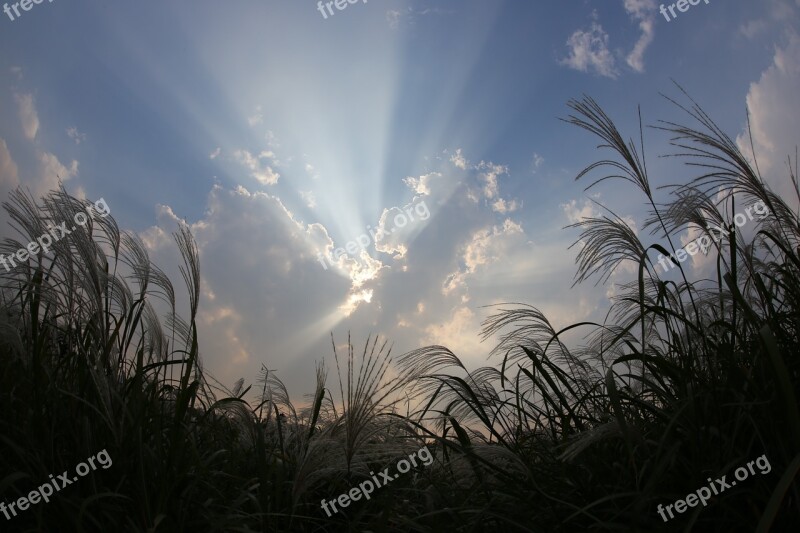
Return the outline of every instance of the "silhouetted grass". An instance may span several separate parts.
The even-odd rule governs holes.
[[[669,187],[669,201],[659,204],[647,173],[643,142],[627,141],[595,101],[585,98],[568,103],[572,113],[565,121],[598,137],[609,158],[590,165],[578,180],[607,169],[587,189],[610,179],[622,179],[642,192],[649,212],[644,224],[655,242],[645,242],[613,211],[572,225],[579,230],[576,281],[606,281],[624,263],[636,265],[635,279],[620,285],[604,324],[580,322],[558,331],[537,308],[521,303],[496,305],[484,323],[483,338],[496,338],[493,366],[470,371],[444,346],[424,347],[393,359],[388,343],[372,337],[358,350],[349,338],[345,355],[332,343],[337,375],[331,390],[325,364],[318,365],[314,391],[297,407],[275,372],[265,369],[255,384],[227,389],[203,372],[196,326],[200,273],[196,246],[185,227],[175,233],[189,304],[187,320],[176,312],[176,291],[165,274],[150,262],[145,245],[134,235],[119,230],[111,217],[96,220],[54,245],[54,252],[0,276],[0,500],[10,502],[104,448],[113,460],[111,469],[97,471],[9,521],[0,516],[3,531],[513,531],[788,531],[800,521],[797,475],[800,464],[800,343],[800,221],[788,202],[771,191],[736,146],[693,101],[677,107],[695,127],[660,121],[656,128],[670,133],[678,156],[701,173],[689,184]],[[21,238],[0,244],[0,254],[14,251],[86,206],[60,188],[38,202],[19,190],[4,204]],[[710,226],[725,224],[728,236],[717,243],[716,277],[692,281],[681,263],[667,276],[657,270],[650,256],[675,252],[674,237],[692,224],[708,234]],[[328,519],[319,502],[339,496],[424,444],[435,454],[434,464],[416,468]],[[656,510],[761,455],[768,457],[773,472],[755,476],[664,524]],[[770,209],[767,218],[751,223],[754,235],[748,242],[730,221],[730,215],[759,200]],[[570,347],[560,340],[572,330],[585,333],[585,345]],[[797,191],[796,165],[789,178]]]

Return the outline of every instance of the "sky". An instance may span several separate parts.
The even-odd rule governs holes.
[[[229,387],[240,377],[253,384],[263,364],[276,372],[295,397],[313,389],[315,361],[333,366],[331,334],[340,348],[350,334],[358,347],[372,334],[388,340],[395,355],[432,344],[450,347],[470,368],[499,363],[486,358],[498,339],[480,340],[481,324],[499,302],[521,302],[539,307],[557,329],[582,320],[603,320],[617,283],[629,280],[633,270],[622,268],[605,282],[574,285],[577,230],[564,227],[599,212],[595,200],[614,210],[638,232],[647,208],[639,190],[618,182],[588,191],[575,175],[602,156],[596,138],[562,121],[570,114],[567,101],[589,95],[599,102],[627,137],[639,134],[639,109],[646,127],[662,120],[685,120],[664,97],[681,98],[678,83],[746,150],[748,113],[760,170],[774,189],[788,193],[786,158],[800,141],[800,0],[700,0],[697,4],[663,5],[651,0],[358,0],[326,6],[310,0],[277,0],[97,2],[48,0],[32,3],[5,3],[0,18],[0,199],[20,185],[39,197],[61,182],[74,196],[105,200],[119,226],[142,237],[153,259],[180,287],[179,256],[171,234],[187,223],[199,245],[202,280],[198,329],[205,370]],[[674,152],[665,133],[645,127],[645,152],[653,187],[688,181],[694,174],[665,155]],[[698,276],[711,266],[699,253],[687,265]],[[3,216],[0,238],[12,234]]]

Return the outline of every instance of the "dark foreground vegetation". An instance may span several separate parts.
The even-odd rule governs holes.
[[[659,203],[646,171],[642,145],[626,141],[596,103],[589,98],[571,102],[568,122],[597,136],[611,160],[598,162],[581,175],[621,179],[641,191],[651,213],[643,225],[658,245],[643,241],[614,213],[580,222],[577,282],[595,277],[603,282],[623,261],[637,266],[631,282],[620,287],[605,324],[580,323],[566,329],[585,335],[585,345],[568,348],[543,314],[526,304],[496,306],[485,322],[484,337],[495,338],[494,366],[467,372],[455,354],[442,346],[431,346],[397,357],[377,338],[333,355],[331,380],[320,364],[314,390],[302,408],[293,406],[286,388],[270,370],[250,386],[227,390],[202,371],[195,320],[200,292],[197,250],[187,229],[174,235],[183,258],[182,278],[188,290],[188,316],[176,314],[176,291],[137,237],[119,230],[111,217],[100,219],[54,244],[51,254],[2,275],[0,309],[0,501],[11,502],[105,448],[114,466],[95,470],[51,498],[8,520],[0,514],[0,531],[442,532],[665,531],[795,531],[800,519],[800,256],[800,222],[787,201],[770,191],[734,143],[693,102],[677,109],[692,126],[661,122],[656,127],[672,134],[674,148],[700,175],[689,184],[670,189],[667,203]],[[2,245],[0,254],[13,252],[86,207],[61,189],[38,201],[19,191],[4,204],[21,236]],[[689,280],[685,262],[665,275],[652,257],[676,251],[675,236],[690,226],[725,226],[729,233],[716,244],[716,275],[711,279]],[[434,454],[433,464],[417,467],[329,518],[320,506],[424,446]],[[665,523],[655,509],[671,503],[762,455],[769,459],[771,472],[755,475]],[[731,223],[733,214],[761,200],[770,214],[744,228],[749,240]],[[789,176],[797,192],[796,162]]]

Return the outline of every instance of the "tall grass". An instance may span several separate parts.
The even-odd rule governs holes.
[[[494,354],[500,368],[483,368],[468,374],[442,371],[445,366],[461,367],[457,357],[443,347],[428,347],[409,354],[405,364],[432,366],[421,380],[421,390],[432,397],[432,405],[419,413],[419,428],[436,423],[441,444],[467,459],[475,483],[450,497],[457,516],[459,530],[474,526],[515,528],[518,521],[535,531],[620,530],[783,531],[800,522],[800,496],[796,479],[800,465],[800,377],[799,222],[787,201],[772,192],[737,147],[695,103],[676,104],[696,127],[661,121],[656,127],[671,134],[677,155],[702,174],[685,186],[673,186],[668,204],[657,203],[645,163],[642,128],[638,143],[627,141],[594,99],[570,100],[567,122],[593,134],[610,157],[589,165],[578,177],[579,181],[604,170],[586,189],[620,178],[641,191],[650,212],[645,223],[657,240],[648,245],[614,212],[579,221],[576,283],[598,276],[604,283],[624,262],[637,266],[637,278],[620,286],[605,323],[578,323],[557,331],[538,309],[522,304],[500,305],[484,323],[484,337],[500,336]],[[727,238],[717,244],[716,279],[691,281],[684,265],[676,262],[677,279],[663,279],[651,258],[654,250],[667,255],[676,251],[674,237],[691,225],[706,233],[717,222],[728,228]],[[669,504],[733,469],[765,453],[771,462],[773,473],[748,479],[745,486],[719,494],[707,507],[696,507],[666,525],[655,511],[658,504]],[[732,212],[759,201],[770,209],[749,243],[731,221]],[[571,349],[559,340],[572,329],[586,329],[586,345]],[[798,191],[796,164],[789,177]],[[465,432],[466,424],[480,431]]]
[[[181,269],[190,297],[189,322],[180,318],[175,309],[175,290],[163,272],[151,263],[140,239],[119,230],[111,217],[96,219],[53,245],[52,257],[40,255],[32,264],[23,264],[2,277],[2,354],[0,367],[3,452],[0,456],[2,499],[12,501],[49,479],[47,475],[69,469],[105,447],[113,460],[113,468],[95,472],[57,495],[51,503],[33,506],[5,526],[40,531],[95,531],[114,525],[141,532],[150,528],[180,530],[235,523],[247,501],[242,495],[246,487],[244,469],[230,471],[224,446],[229,439],[223,420],[214,415],[227,400],[217,401],[200,368],[195,323],[199,278],[197,251],[186,228],[175,235],[185,265]],[[20,190],[5,205],[22,240],[6,240],[1,253],[10,253],[44,233],[47,226],[71,219],[87,205],[61,189],[50,193],[40,204]],[[160,303],[167,311],[163,327],[153,303]]]
[[[97,471],[9,521],[0,516],[4,531],[415,531],[675,531],[785,531],[800,520],[797,474],[800,467],[800,343],[800,221],[788,201],[772,192],[737,146],[688,96],[686,105],[673,101],[690,125],[660,121],[654,128],[670,135],[675,154],[699,173],[689,184],[654,189],[648,176],[642,127],[637,142],[627,140],[592,98],[571,101],[565,121],[597,138],[606,155],[577,176],[594,189],[608,180],[623,180],[642,193],[648,214],[642,226],[651,232],[647,241],[611,210],[570,226],[579,231],[576,283],[594,279],[605,284],[625,264],[635,265],[633,280],[620,283],[604,323],[580,322],[558,330],[539,309],[519,302],[494,306],[483,324],[483,339],[496,338],[492,365],[471,371],[445,346],[428,346],[394,357],[387,342],[369,337],[359,349],[349,337],[343,348],[332,339],[333,363],[319,362],[312,392],[296,403],[276,372],[265,367],[256,383],[225,388],[203,370],[196,325],[200,274],[197,249],[186,227],[174,234],[189,305],[184,319],[176,310],[177,291],[135,235],[120,231],[111,217],[99,218],[55,244],[53,253],[0,275],[0,500],[9,502],[105,448],[114,466]],[[61,188],[38,200],[19,190],[4,205],[20,238],[0,243],[0,253],[10,254],[87,206]],[[695,280],[681,262],[667,276],[656,267],[653,255],[675,253],[678,235],[691,226],[708,235],[717,224],[727,228],[727,236],[716,244],[714,277]],[[656,511],[657,504],[667,505],[761,454],[768,456],[773,472],[755,476],[665,524]],[[409,473],[329,518],[319,504],[337,497],[425,444],[435,455],[434,463]],[[760,200],[770,213],[754,225],[749,240],[730,222],[733,214]],[[567,333],[584,333],[585,343],[575,347],[562,342]],[[796,162],[788,176],[798,192]]]

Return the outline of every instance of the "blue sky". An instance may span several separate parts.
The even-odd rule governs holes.
[[[541,307],[556,326],[603,317],[615,284],[631,274],[619,271],[607,284],[572,286],[577,232],[562,227],[597,211],[574,175],[598,157],[595,139],[559,120],[568,114],[566,101],[586,94],[594,97],[630,136],[638,130],[637,106],[641,106],[646,125],[679,116],[658,93],[679,96],[671,80],[681,83],[730,136],[742,136],[749,107],[761,171],[778,189],[785,186],[784,160],[798,142],[800,71],[800,0],[703,0],[668,22],[652,0],[540,1],[517,0],[359,1],[324,19],[313,0],[265,0],[96,3],[47,0],[13,18],[0,12],[0,191],[3,199],[19,184],[41,195],[62,179],[69,192],[92,199],[104,197],[119,225],[143,237],[154,259],[178,284],[177,259],[170,234],[181,219],[190,225],[201,250],[202,285],[200,339],[206,369],[223,382],[255,379],[262,362],[279,373],[295,395],[312,386],[314,360],[331,359],[330,332],[342,343],[350,330],[359,344],[371,333],[389,338],[398,353],[429,344],[445,344],[473,366],[483,365],[494,341],[481,342],[478,335],[489,304],[516,300]],[[430,214],[325,270],[317,260],[379,225],[390,230],[399,211],[424,203]],[[662,132],[646,130],[647,158],[654,186],[686,181],[688,170],[658,156],[671,151]],[[635,225],[642,223],[643,200],[632,187],[613,185],[589,192]],[[700,275],[708,263],[698,257],[692,266]],[[1,236],[10,234],[4,216]]]

